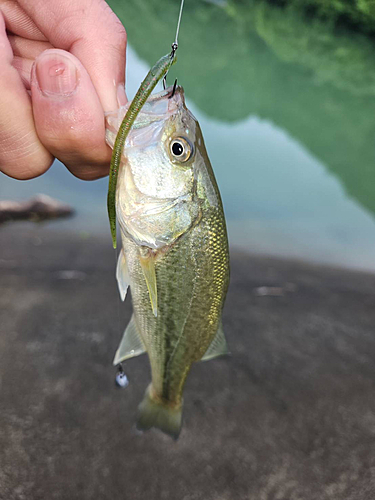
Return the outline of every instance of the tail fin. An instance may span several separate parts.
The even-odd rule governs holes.
[[[160,429],[163,432],[169,435],[176,440],[178,439],[180,433],[182,422],[182,405],[177,407],[173,407],[163,402],[154,400],[151,395],[151,384],[147,389],[143,400],[139,406],[138,411],[137,429],[142,430],[148,430],[153,427]]]

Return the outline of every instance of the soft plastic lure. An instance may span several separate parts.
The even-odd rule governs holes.
[[[108,214],[109,218],[113,247],[116,248],[116,187],[119,168],[126,138],[137,116],[153,90],[157,84],[167,73],[172,65],[176,60],[175,54],[178,46],[176,41],[172,45],[172,51],[158,60],[154,66],[150,70],[145,78],[142,82],[133,100],[130,105],[118,131],[113,149],[110,165],[109,182],[107,201]]]

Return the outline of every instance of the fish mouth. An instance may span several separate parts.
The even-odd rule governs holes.
[[[183,109],[186,109],[183,86],[169,86],[169,87],[150,96],[139,112],[133,124],[130,132],[126,141],[126,148],[131,147],[132,143],[131,138],[138,135],[140,129],[145,129],[151,125],[163,122],[171,115],[179,112]],[[131,103],[131,100],[124,106],[122,106],[114,112],[109,112],[105,114],[106,118],[106,139],[108,144],[113,148],[117,133],[124,117]]]
[[[165,89],[150,96],[140,111],[136,121],[142,122],[142,116],[144,120],[148,116],[153,122],[157,119],[163,119],[168,114],[174,113],[184,106],[185,108],[185,103],[184,90],[182,86],[170,86]]]
[[[180,102],[185,103],[184,94],[184,90],[182,86],[178,85],[176,86],[172,85],[154,94],[151,94],[149,98],[147,99],[146,104],[148,103],[152,103],[155,101],[166,98],[177,101],[182,101]]]

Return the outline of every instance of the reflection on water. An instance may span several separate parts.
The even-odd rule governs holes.
[[[369,37],[337,26],[331,17],[308,19],[295,2],[282,9],[266,2],[206,2],[192,0],[186,3],[180,37],[178,61],[171,74],[171,81],[176,75],[185,89],[189,106],[200,122],[222,194],[228,221],[231,243],[253,251],[375,270],[374,250],[375,244],[375,148],[373,139],[375,131],[375,78],[374,43]],[[158,2],[110,0],[110,4],[125,23],[132,48],[128,52],[127,93],[132,96],[151,64],[168,51],[174,36],[177,6],[172,0],[163,0]],[[75,221],[51,223],[59,227],[69,226],[94,232],[106,232],[110,243],[105,204],[107,179],[90,183],[76,180],[58,163],[48,173],[37,180],[21,183],[1,176],[0,197],[24,197],[36,192],[42,192],[73,204],[80,214]],[[359,21],[347,11],[351,22]]]

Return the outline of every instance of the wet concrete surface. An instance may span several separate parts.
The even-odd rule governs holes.
[[[109,236],[104,239],[57,232],[22,224],[2,228],[0,232],[0,498],[6,500],[166,499],[181,500],[365,500],[375,497],[375,276],[253,256],[232,250],[232,278],[223,320],[232,356],[194,365],[185,389],[184,428],[177,443],[155,430],[141,435],[134,429],[135,413],[151,375],[145,355],[125,363],[130,385],[124,389],[115,388],[112,359],[131,312],[130,301],[120,305],[114,277],[115,258]]]

